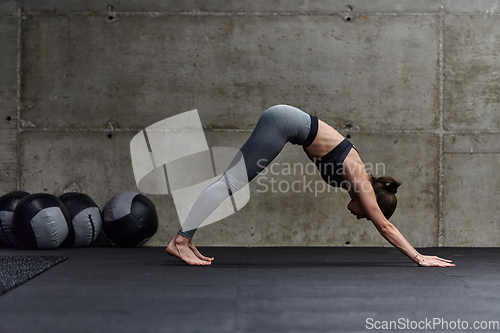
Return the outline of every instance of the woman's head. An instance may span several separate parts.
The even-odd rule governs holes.
[[[386,176],[380,177],[375,177],[371,174],[370,181],[374,190],[379,208],[388,220],[393,214],[397,205],[397,200],[396,196],[397,190],[401,183],[395,180],[394,178]],[[347,207],[351,212],[353,214],[359,219],[367,217],[367,215],[358,197],[353,192],[349,191],[351,199]]]

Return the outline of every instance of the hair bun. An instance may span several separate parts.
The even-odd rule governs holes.
[[[397,192],[397,187],[400,185],[396,185],[391,183],[387,183],[385,184],[389,191],[390,191],[394,194],[398,193]]]
[[[387,176],[375,177],[371,174],[371,179],[372,185],[377,183],[376,187],[385,189],[392,193],[392,194],[396,194],[398,188],[401,184],[400,182],[391,177]]]

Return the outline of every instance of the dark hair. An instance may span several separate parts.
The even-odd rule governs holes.
[[[389,176],[375,177],[372,175],[370,175],[370,181],[373,187],[377,200],[379,207],[386,218],[389,219],[393,214],[396,208],[397,204],[397,200],[396,196],[397,190],[401,183]]]

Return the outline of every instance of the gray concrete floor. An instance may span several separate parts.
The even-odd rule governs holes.
[[[421,253],[437,255],[454,260],[457,266],[453,268],[419,268],[394,248],[323,248],[301,247],[261,248],[229,248],[213,247],[201,248],[202,253],[216,257],[213,265],[206,267],[191,267],[168,255],[159,247],[144,247],[135,249],[107,248],[60,249],[40,251],[0,250],[0,255],[55,255],[70,256],[67,260],[0,297],[0,333],[36,332],[310,332],[366,332],[367,328],[391,320],[408,325],[436,321],[436,331],[444,327],[435,320],[447,321],[451,325],[468,321],[469,328],[477,321],[500,321],[500,248],[446,248],[422,249]]]

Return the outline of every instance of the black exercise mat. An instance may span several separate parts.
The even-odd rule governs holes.
[[[0,256],[0,295],[31,279],[68,258],[64,256]]]

